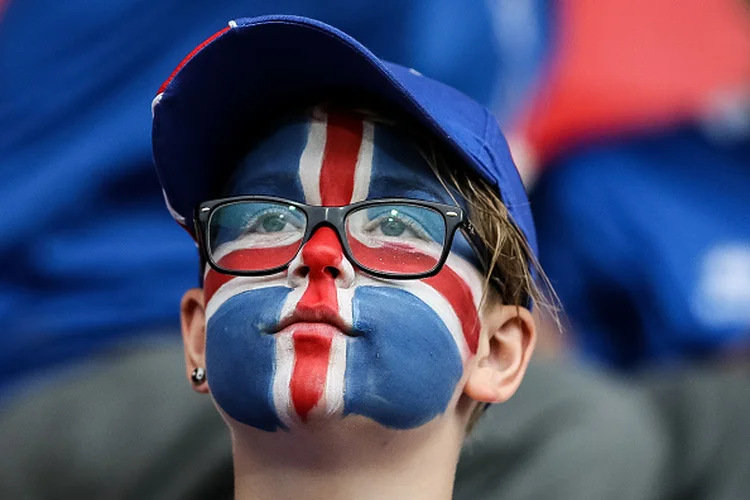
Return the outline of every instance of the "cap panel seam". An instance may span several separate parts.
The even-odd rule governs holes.
[[[163,93],[166,89],[185,66],[205,48],[213,42],[232,29],[229,25],[212,35],[191,51],[178,65],[160,87],[157,94]]]

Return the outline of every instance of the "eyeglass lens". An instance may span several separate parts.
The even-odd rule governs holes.
[[[293,205],[271,202],[237,202],[221,206],[215,209],[209,221],[209,250],[215,264],[228,271],[251,271],[258,272],[283,266],[291,261],[300,249],[306,226],[307,216]]]
[[[441,213],[428,207],[396,203],[365,206],[349,213],[345,219],[342,237],[346,238],[353,259],[358,265],[375,271],[397,275],[428,273],[436,267],[442,252],[446,236],[445,222]],[[209,251],[215,264],[228,271],[244,271],[261,272],[286,265],[293,259],[301,247],[307,224],[307,217],[303,211],[292,205],[277,202],[259,201],[242,201],[219,206],[213,212],[209,221]]]
[[[430,208],[412,205],[387,204],[369,207],[350,212],[345,221],[347,239],[353,258],[363,266],[376,271],[398,274],[416,274],[428,272],[435,268],[441,255],[445,239],[446,228],[442,214]]]

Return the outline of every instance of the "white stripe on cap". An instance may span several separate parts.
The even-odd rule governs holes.
[[[166,191],[162,188],[162,193],[168,210],[170,214],[177,222],[183,226],[186,226],[186,221],[185,217],[178,213],[172,206],[168,198]]]

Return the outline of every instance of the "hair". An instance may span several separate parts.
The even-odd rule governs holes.
[[[480,308],[497,299],[504,305],[528,308],[535,306],[551,317],[558,331],[562,331],[560,316],[560,301],[523,233],[514,222],[497,189],[493,187],[473,169],[459,167],[456,160],[450,160],[450,155],[439,151],[433,140],[427,139],[426,147],[420,147],[423,156],[437,177],[453,198],[454,202],[460,205],[453,193],[460,195],[469,212],[468,216],[485,251],[483,295]],[[476,405],[469,418],[467,429],[467,436],[489,406],[489,403]]]
[[[495,294],[503,304],[530,308],[531,304],[551,312],[557,319],[558,307],[558,300],[552,286],[528,243],[527,239],[512,219],[508,210],[497,190],[472,169],[454,167],[435,147],[431,147],[425,158],[437,177],[453,197],[453,192],[457,193],[463,200],[469,212],[468,216],[478,237],[486,248],[482,304]],[[459,203],[454,197],[454,202]]]

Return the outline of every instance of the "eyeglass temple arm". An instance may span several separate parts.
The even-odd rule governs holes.
[[[473,223],[466,216],[460,225],[459,229],[465,237],[476,254],[479,258],[480,262],[486,272],[491,260],[491,256],[489,250],[480,237]]]
[[[465,218],[459,228],[478,257],[483,270],[490,275],[494,274],[494,270],[489,269],[492,260],[492,256],[489,249],[480,237],[475,227],[468,218]],[[505,290],[505,280],[503,276],[493,278],[490,282],[495,284],[503,295]]]

